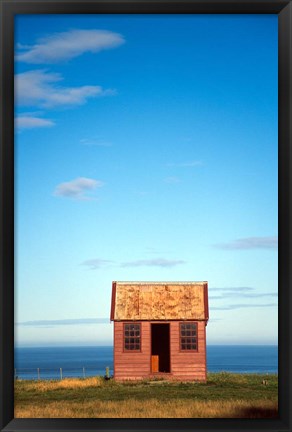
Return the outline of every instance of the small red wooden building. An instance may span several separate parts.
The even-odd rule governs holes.
[[[155,376],[163,376],[169,379],[206,381],[206,326],[209,318],[208,305],[208,282],[113,282],[112,287],[111,319],[114,323],[114,379],[119,380],[151,378]]]

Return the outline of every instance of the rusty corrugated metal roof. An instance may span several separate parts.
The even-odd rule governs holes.
[[[208,305],[207,282],[113,282],[111,320],[208,320]]]

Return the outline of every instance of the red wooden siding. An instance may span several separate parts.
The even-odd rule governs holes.
[[[124,333],[123,335],[124,322],[115,321],[114,324],[114,376],[116,380],[136,379],[140,379],[155,375],[151,371],[151,322],[158,322],[156,321],[141,321],[141,352],[124,352]],[[206,332],[205,321],[198,321],[198,351],[180,351],[180,329],[179,325],[181,321],[170,321],[170,360],[171,370],[170,374],[158,374],[165,375],[168,379],[191,380],[206,381]]]
[[[171,356],[171,372],[173,377],[184,380],[201,380],[205,381],[206,377],[206,356],[205,333],[205,321],[198,321],[198,352],[190,351],[189,353],[187,350],[183,351],[180,350],[180,344],[179,321],[175,321],[171,323],[171,338],[170,342]]]
[[[141,322],[141,352],[124,352],[123,322],[114,322],[114,376],[116,380],[135,379],[141,379],[149,376],[150,372],[150,351],[151,347],[150,334],[150,322]]]

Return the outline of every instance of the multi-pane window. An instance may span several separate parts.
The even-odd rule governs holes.
[[[140,323],[138,323],[133,324],[124,324],[124,348],[127,352],[129,350],[132,351],[140,351],[141,347],[141,334]]]
[[[193,350],[197,351],[198,347],[197,336],[197,323],[192,323],[189,322],[185,323],[180,323],[180,349],[183,350]]]

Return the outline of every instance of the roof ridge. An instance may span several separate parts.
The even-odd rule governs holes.
[[[192,285],[199,284],[205,284],[209,282],[207,281],[113,281],[113,283],[120,284],[120,285],[125,284],[129,285],[133,284],[138,285],[145,285],[149,284],[154,285],[161,285],[165,284],[172,285],[184,285],[188,284]]]

